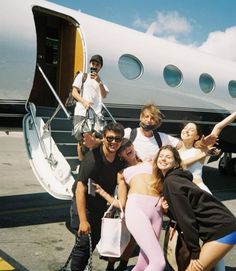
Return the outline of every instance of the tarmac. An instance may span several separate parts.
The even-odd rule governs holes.
[[[1,179],[0,202],[0,271],[12,270],[23,271],[57,271],[63,266],[74,244],[74,237],[67,229],[65,224],[69,217],[69,213],[70,201],[57,200],[44,191],[31,170],[27,155],[22,132],[11,132],[7,134],[4,132],[0,132],[0,167]],[[217,169],[217,161],[204,166],[204,180],[216,197],[223,201],[226,206],[236,215],[236,176],[221,176]],[[226,267],[226,271],[236,271],[236,246],[224,258]],[[93,255],[93,271],[100,271],[105,270],[106,262],[100,259],[96,250]],[[137,257],[133,257],[129,263],[129,270],[135,264]],[[162,231],[161,240],[163,244],[163,239],[164,231]]]

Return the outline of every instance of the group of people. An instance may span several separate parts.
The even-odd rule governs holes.
[[[101,140],[92,135],[85,135],[79,143],[79,147],[84,144],[90,149],[85,155],[80,164],[78,178],[73,187],[73,195],[71,213],[71,228],[80,237],[72,256],[71,271],[84,271],[89,258],[90,252],[88,233],[91,235],[93,251],[100,239],[102,217],[107,208],[107,204],[114,201],[114,193],[117,187],[117,197],[125,209],[126,224],[133,237],[124,253],[119,260],[118,267],[114,268],[115,259],[109,259],[106,271],[112,270],[123,271],[127,269],[128,260],[138,244],[140,251],[136,265],[132,270],[163,271],[166,264],[159,241],[163,214],[175,220],[182,231],[184,238],[191,253],[191,261],[186,271],[202,271],[209,270],[217,264],[236,243],[236,218],[226,207],[213,196],[202,180],[202,169],[205,157],[209,154],[210,146],[214,144],[219,134],[224,127],[236,119],[236,111],[215,126],[210,135],[203,138],[198,127],[195,123],[187,123],[181,132],[180,140],[171,136],[157,131],[162,121],[163,115],[155,104],[147,104],[142,109],[140,115],[140,126],[135,129],[125,128],[119,123],[108,123],[103,132],[103,136]],[[78,107],[82,105],[85,109],[94,104],[93,96],[88,96],[86,84],[90,85],[88,92],[98,96],[95,100],[101,105],[101,101],[108,91],[97,74],[103,64],[102,57],[96,55],[91,58],[90,67],[96,66],[97,69],[90,78],[83,88],[83,97],[80,96],[80,87],[82,83],[82,74],[74,82],[74,96],[78,101]],[[88,194],[88,183],[96,189],[96,196]],[[204,244],[200,247],[200,241]],[[100,108],[97,113],[101,113]]]

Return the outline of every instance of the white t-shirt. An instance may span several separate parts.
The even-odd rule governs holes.
[[[83,87],[82,96],[84,99],[93,103],[92,106],[96,114],[101,115],[102,107],[102,96],[101,96],[99,83],[94,79],[91,79],[90,75],[88,72],[86,81],[84,83]],[[86,111],[83,105],[79,102],[77,102],[75,108],[74,115],[85,116],[86,112]],[[74,87],[78,87],[81,91],[83,73],[81,71],[76,77],[72,85]],[[104,88],[105,88],[106,92],[109,92],[107,86],[103,84]]]
[[[193,175],[194,177],[198,178],[198,176],[202,177],[202,173],[203,165],[200,161],[196,161],[187,168]],[[191,148],[183,151],[179,150],[179,152],[180,156],[183,161],[187,159],[192,158],[196,156],[197,156],[199,150],[193,147]]]
[[[194,178],[199,181],[197,184],[201,189],[206,191],[211,194],[212,194],[208,187],[205,185],[202,179],[202,173],[204,164],[199,161],[196,161],[187,168],[193,175]],[[191,148],[183,151],[179,150],[179,152],[180,156],[183,161],[187,159],[195,157],[198,153],[198,150],[195,148],[193,147]]]
[[[137,134],[135,139],[133,143],[134,147],[135,150],[139,158],[144,161],[146,160],[150,160],[154,159],[159,149],[158,143],[157,142],[154,136],[150,137],[148,137],[144,136],[142,132],[141,133],[140,128],[137,128]],[[175,148],[178,143],[179,141],[180,140],[167,134],[163,133],[160,132],[159,134],[162,142],[162,146],[167,145],[171,145]],[[126,128],[124,137],[126,138],[130,138],[131,128]]]

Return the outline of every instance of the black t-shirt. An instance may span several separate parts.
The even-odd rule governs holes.
[[[105,191],[111,195],[113,195],[117,182],[117,174],[120,170],[124,168],[124,163],[120,160],[118,156],[111,162],[107,161],[102,149],[102,146],[89,151],[85,156],[81,163],[79,171],[78,181],[80,181],[87,185],[89,177],[96,183],[100,185]],[[86,199],[86,207],[90,212],[94,212],[98,213],[103,214],[107,207],[107,202],[99,195],[97,193],[95,197],[87,194]],[[73,187],[73,191],[74,193],[77,183],[76,181]]]

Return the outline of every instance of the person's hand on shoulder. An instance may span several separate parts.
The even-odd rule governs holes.
[[[218,136],[214,135],[215,134],[211,134],[207,136],[205,136],[203,135],[201,139],[195,142],[194,147],[197,148],[198,148],[205,152],[208,150],[208,146],[210,146],[216,144],[218,139]]]
[[[208,146],[216,144],[218,139],[218,136],[213,134],[208,134],[210,135],[206,136],[203,135],[201,139],[201,143],[204,145]]]

